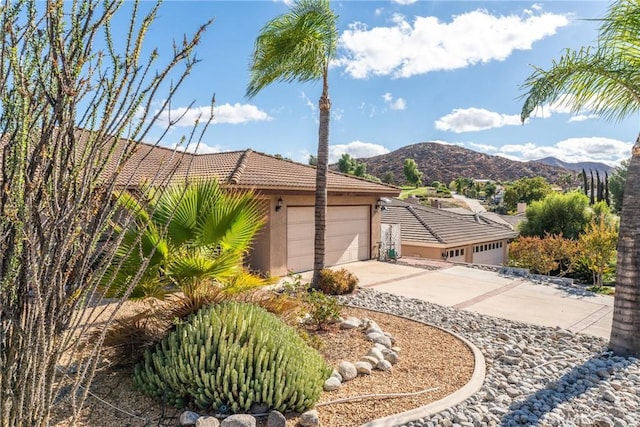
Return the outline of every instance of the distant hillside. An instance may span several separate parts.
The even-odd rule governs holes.
[[[547,157],[542,159],[536,160],[536,162],[542,163],[551,166],[556,166],[564,168],[573,171],[580,172],[584,169],[587,173],[591,170],[595,172],[596,171],[602,173],[606,172],[610,174],[613,169],[612,167],[603,163],[597,162],[586,162],[570,163],[562,161],[554,157]]]
[[[477,152],[459,146],[425,142],[403,147],[390,153],[360,160],[367,164],[367,172],[380,178],[385,172],[391,171],[394,176],[394,183],[399,184],[404,183],[403,163],[406,158],[413,158],[424,175],[422,183],[429,184],[436,180],[447,184],[458,177],[471,177],[477,179],[489,179],[499,181],[510,181],[525,177],[543,176],[551,183],[556,183],[562,177],[575,172],[558,166],[550,166],[537,162],[521,162]],[[337,167],[333,164],[332,169]]]

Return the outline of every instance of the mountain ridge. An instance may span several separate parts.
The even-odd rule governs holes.
[[[551,166],[558,166],[573,171],[580,172],[584,169],[587,173],[591,170],[596,171],[603,173],[605,172],[609,174],[613,171],[613,167],[600,162],[574,162],[576,163],[565,162],[561,160],[551,156],[536,160],[535,161]]]
[[[478,152],[456,145],[451,145],[432,142],[421,142],[402,147],[389,153],[358,160],[367,164],[367,172],[380,178],[388,171],[392,173],[395,184],[405,183],[403,164],[406,158],[414,159],[423,175],[423,183],[427,185],[434,181],[439,181],[447,184],[459,177],[471,177],[475,179],[488,179],[496,181],[512,181],[520,178],[541,176],[551,183],[561,182],[567,175],[577,175],[576,171],[558,166],[551,166],[535,161],[522,162]],[[337,169],[337,165],[333,164],[332,169]]]

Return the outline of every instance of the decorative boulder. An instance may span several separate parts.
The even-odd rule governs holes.
[[[228,417],[222,421],[220,427],[256,427],[256,419],[252,416],[248,414],[235,414]]]
[[[271,411],[269,414],[267,421],[267,427],[286,427],[286,419],[283,414],[278,411]]]
[[[375,347],[372,347],[366,355],[374,358],[379,361],[382,360],[384,360],[384,356],[381,351],[381,350]]]
[[[357,377],[357,370],[355,366],[351,362],[343,361],[338,367],[338,371],[342,378],[343,382],[351,380]]]
[[[332,376],[325,381],[324,386],[324,390],[327,391],[332,391],[336,390],[342,386],[341,381],[337,378],[333,376]]]
[[[180,427],[195,426],[197,421],[200,417],[201,416],[197,413],[192,411],[185,411],[180,415],[179,420]]]
[[[392,368],[392,366],[390,362],[386,360],[380,360],[376,366],[376,369],[383,371],[390,371]]]
[[[315,410],[310,410],[306,412],[302,413],[299,419],[299,423],[304,427],[314,427],[319,425],[319,418],[317,410],[313,409]]]
[[[361,361],[354,363],[354,365],[359,375],[360,374],[367,375],[371,374],[372,366],[369,362]]]
[[[210,416],[200,416],[196,422],[195,426],[198,427],[220,427],[220,423],[218,419],[214,417]]]

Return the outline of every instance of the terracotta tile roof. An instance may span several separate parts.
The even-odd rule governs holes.
[[[146,180],[152,180],[160,170],[159,178],[166,177],[171,170],[175,169],[174,180],[205,178],[216,178],[222,183],[239,188],[254,188],[260,190],[272,190],[314,191],[316,170],[314,167],[279,158],[251,150],[206,154],[193,154],[180,152],[161,147],[140,144],[131,160],[127,164],[120,179],[120,183],[129,182],[134,185],[140,184]],[[401,192],[398,188],[330,171],[328,175],[328,192],[364,193],[395,196]]]
[[[401,240],[437,245],[459,245],[515,238],[518,234],[508,226],[489,220],[484,220],[478,215],[465,215],[420,205],[403,202],[397,199],[393,199],[382,212],[382,223],[399,223],[401,227]]]
[[[225,185],[240,188],[250,188],[260,190],[289,191],[315,191],[315,167],[279,158],[251,150],[206,154],[193,154],[139,142],[128,160],[123,166],[117,178],[117,184],[121,186],[139,186],[146,183],[164,183],[170,181],[180,181],[202,178],[215,178]],[[360,178],[328,171],[328,193],[369,194],[383,196],[397,196],[400,192],[399,188],[373,182]],[[87,130],[77,130],[80,144],[96,144],[94,137]],[[114,157],[118,157],[130,141],[120,138],[115,144]],[[113,137],[99,145],[105,150],[114,146]],[[114,172],[117,161],[107,164],[105,176]],[[5,144],[0,140],[0,147]]]

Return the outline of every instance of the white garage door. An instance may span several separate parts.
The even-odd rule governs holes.
[[[327,223],[325,253],[325,265],[329,266],[361,260],[369,259],[370,245],[369,205],[365,206],[330,206],[327,210]],[[288,207],[287,212],[287,268],[294,272],[313,270],[314,252],[314,207]]]
[[[505,261],[503,257],[503,242],[492,242],[494,243],[483,244],[474,246],[473,263],[479,264],[492,265],[502,265]]]

